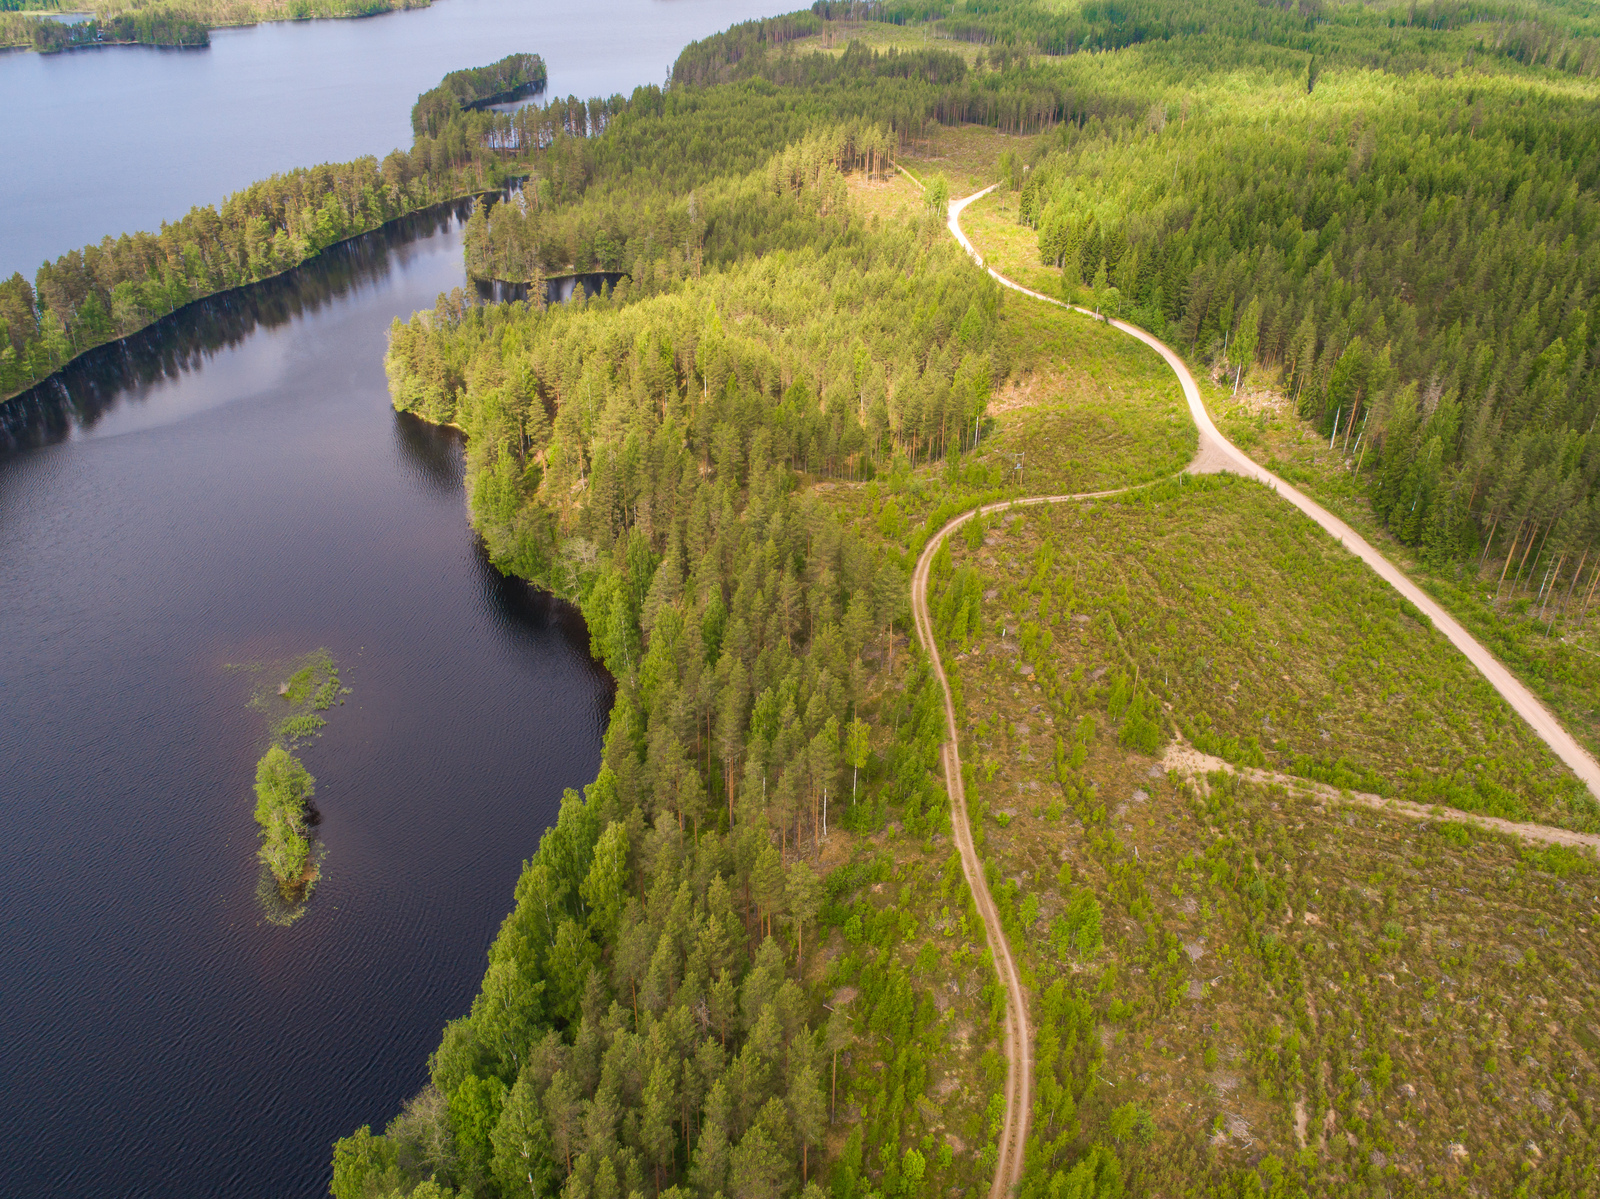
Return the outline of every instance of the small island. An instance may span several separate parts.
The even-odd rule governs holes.
[[[255,818],[260,827],[262,844],[258,852],[259,860],[273,876],[284,899],[291,902],[302,900],[316,877],[309,824],[311,798],[315,781],[298,758],[280,745],[274,744],[257,763],[255,789],[257,799]]]
[[[341,703],[350,690],[342,685],[338,665],[325,647],[283,664],[255,664],[247,668],[266,678],[253,695],[250,706],[268,716],[270,745],[256,765],[254,789],[256,798],[254,816],[261,837],[257,857],[264,870],[257,890],[270,921],[287,925],[303,914],[305,903],[320,876],[318,847],[312,831],[320,818],[311,802],[316,781],[294,751],[306,740],[320,735],[329,722],[320,714]]]

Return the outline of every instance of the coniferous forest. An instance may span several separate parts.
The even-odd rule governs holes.
[[[1010,224],[978,247],[998,265],[1024,244],[1028,285],[1152,330],[1191,362],[1213,401],[1250,387],[1276,395],[1373,520],[1430,570],[1536,610],[1581,640],[1600,575],[1600,219],[1600,31],[1587,4],[1037,3],[1032,0],[818,0],[811,10],[745,24],[682,49],[666,86],[489,112],[481,104],[543,84],[537,55],[454,74],[417,101],[411,150],[271,179],[155,233],[104,241],[0,285],[0,388],[9,394],[198,297],[267,277],[404,212],[471,195],[463,287],[392,327],[384,366],[397,410],[464,431],[469,514],[495,566],[576,603],[617,690],[599,770],[529,853],[472,1006],[444,1029],[425,1084],[386,1125],[339,1139],[331,1167],[336,1199],[551,1196],[567,1199],[858,1199],[987,1193],[1005,1149],[1008,993],[986,940],[981,895],[1017,957],[1034,1071],[1020,1193],[1028,1198],[1589,1195],[1600,1185],[1600,982],[1595,799],[1412,607],[1254,483],[1171,477],[1195,444],[1179,389],[1162,363],[1106,326],[1004,291],[946,232],[951,190],[998,182]],[[944,657],[979,877],[964,876],[948,783],[943,679],[912,636],[912,572],[926,547],[931,634]],[[987,511],[932,546],[950,517],[1021,495],[1118,491],[1082,505]],[[600,290],[546,304],[550,277],[599,274]],[[527,300],[483,301],[493,284],[527,285]],[[1600,706],[1592,673],[1573,673],[1589,714]]]
[[[0,47],[30,47],[45,54],[96,45],[147,45],[194,48],[208,46],[210,28],[255,24],[262,21],[365,17],[401,9],[426,7],[430,0],[189,0],[128,5],[116,0],[0,0]],[[69,25],[47,14],[89,13],[89,20]]]
[[[514,283],[603,270],[621,279],[568,304],[482,303],[459,291],[393,328],[386,366],[396,407],[467,432],[469,507],[497,565],[577,601],[619,690],[598,780],[568,800],[524,873],[473,1009],[446,1030],[426,1087],[379,1137],[364,1129],[336,1148],[334,1194],[725,1195],[982,1193],[998,1160],[1003,1003],[955,857],[939,762],[942,720],[925,662],[904,642],[911,561],[947,516],[1005,491],[1002,463],[973,444],[992,399],[1029,354],[1007,326],[1028,319],[943,234],[940,199],[886,222],[852,195],[936,169],[939,129],[978,124],[1002,140],[997,169],[1059,294],[1147,325],[1216,377],[1268,379],[1337,445],[1395,536],[1448,563],[1539,545],[1510,569],[1591,584],[1593,361],[1594,46],[1582,13],[1249,6],[1051,11],[1027,5],[816,5],[813,12],[747,24],[684,50],[667,89],[521,111],[482,142],[519,163],[520,187],[479,204],[466,230],[468,275]],[[1277,792],[1120,773],[1178,729],[1221,748],[1209,716],[1171,715],[1172,667],[1126,639],[1170,636],[1117,593],[1106,611],[1073,584],[1099,552],[1008,520],[934,559],[935,622],[952,655],[1015,637],[1034,662],[1055,642],[1121,645],[1127,672],[1024,670],[1041,703],[1001,720],[996,679],[957,670],[978,844],[1009,941],[1023,950],[1041,1067],[1023,1193],[1044,1196],[1468,1193],[1473,1168],[1573,1195],[1592,1183],[1596,1081],[1583,1032],[1544,1047],[1570,1065],[1571,1138],[1536,1103],[1527,1150],[1464,1149],[1447,1123],[1493,1126],[1500,1116],[1443,1097],[1469,1071],[1405,1040],[1471,1025],[1435,1009],[1441,979],[1496,967],[1443,950],[1420,1025],[1388,1001],[1343,1011],[1332,995],[1412,942],[1395,869],[1499,871],[1533,912],[1594,870],[1585,854],[1520,855],[1448,822],[1410,857],[1375,833],[1363,861],[1375,925],[1319,948],[1265,922],[1274,904],[1365,920],[1353,878],[1329,901],[1288,863],[1337,843],[1331,823],[1277,839],[1262,819]],[[1322,747],[1289,763],[1306,779],[1438,798],[1470,811],[1551,810],[1568,828],[1593,829],[1593,802],[1539,763],[1506,790],[1400,733],[1409,783]],[[1101,785],[1166,797],[1217,845],[1132,844]],[[1219,939],[1250,1000],[1200,1023],[1190,1068],[1171,1038],[1218,983],[1182,980]],[[1209,1109],[1196,1124],[1140,1089],[1163,1064],[1202,1070]],[[1006,538],[1044,538],[1013,582],[985,553]],[[1566,939],[1540,979],[1591,977],[1589,954]],[[1040,711],[1054,712],[1055,747],[1028,748]],[[1384,637],[1425,637],[1398,608]],[[1191,500],[1244,512],[1236,489]],[[1533,1036],[1516,1018],[1478,1038]],[[1279,100],[1323,97],[1303,115]],[[1230,103],[1220,73],[1251,95]]]

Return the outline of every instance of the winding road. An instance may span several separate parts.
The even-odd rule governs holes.
[[[1039,496],[990,504],[953,518],[929,540],[917,563],[912,580],[912,606],[917,634],[943,690],[948,739],[942,752],[954,834],[966,879],[984,926],[998,978],[1006,991],[1005,1051],[1008,1063],[1004,1114],[990,1199],[1003,1199],[1021,1183],[1031,1111],[1033,1060],[1026,995],[973,842],[966,803],[954,706],[926,602],[932,559],[949,534],[980,513],[1017,506],[1085,500],[1118,493],[1106,492]],[[1562,761],[1600,798],[1600,765],[1560,724],[1552,712],[1453,617],[1353,529],[1291,485],[1257,463],[1222,435],[1205,409],[1197,383],[1180,356],[1147,331],[1116,319],[1110,325],[1152,347],[1177,375],[1199,434],[1198,452],[1186,469],[1189,473],[1230,472],[1264,483],[1312,519],[1426,616],[1456,646]],[[1021,286],[987,265],[960,228],[960,213],[998,183],[948,205],[948,228],[969,255],[1003,286],[1043,302],[1101,319],[1098,315]]]

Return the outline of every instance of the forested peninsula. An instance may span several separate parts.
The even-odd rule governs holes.
[[[46,53],[87,46],[137,44],[173,47],[207,47],[211,28],[255,24],[265,21],[365,17],[387,12],[428,6],[431,0],[185,0],[181,3],[126,3],[122,0],[74,0],[69,5],[61,0],[0,0],[0,47],[29,47]],[[46,13],[90,13],[90,20],[67,25]]]
[[[1463,580],[1532,578],[1527,538],[1538,523],[1545,587],[1482,618],[1514,646],[1535,598],[1585,640],[1590,526],[1529,501],[1513,543],[1484,504],[1545,474],[1588,512],[1596,386],[1590,269],[1596,101],[1587,16],[1551,6],[1464,12],[1216,3],[1162,11],[826,3],[687,47],[667,89],[564,105],[553,139],[501,134],[531,155],[519,194],[474,212],[465,245],[469,275],[514,280],[605,269],[624,279],[570,305],[479,304],[459,290],[392,329],[386,365],[396,408],[466,430],[469,510],[495,564],[577,602],[618,690],[597,779],[568,796],[523,874],[471,1011],[447,1025],[426,1084],[379,1136],[364,1128],[335,1146],[333,1195],[723,1196],[983,1194],[1001,1160],[1008,1006],[958,854],[941,755],[944,693],[908,633],[911,567],[947,518],[1009,495],[1091,493],[1075,512],[1017,508],[969,521],[931,557],[928,607],[950,681],[982,887],[1018,960],[1033,1031],[1023,1196],[1468,1194],[1481,1187],[1576,1195],[1597,1180],[1595,861],[1580,837],[1600,825],[1596,804],[1469,666],[1370,574],[1252,483],[1174,477],[1196,444],[1172,376],[1110,329],[1002,292],[943,232],[943,196],[1002,181],[972,230],[987,260],[1050,293],[1129,315],[1180,343],[1217,404],[1272,394],[1276,416],[1229,408],[1228,427],[1340,450],[1332,472],[1304,474]],[[1578,668],[1544,649],[1513,663],[1535,681]],[[1542,821],[1533,846],[1467,814]],[[1489,448],[1522,440],[1520,475]]]
[[[41,266],[32,284],[18,272],[0,284],[0,403],[37,385],[78,355],[131,334],[192,302],[287,271],[335,244],[424,208],[496,189],[516,173],[516,155],[524,148],[557,135],[546,116],[475,111],[448,105],[408,151],[297,170],[253,184],[213,207],[198,208],[156,232],[108,237]],[[544,65],[537,55],[515,55],[485,70],[490,87],[517,87],[543,79]],[[418,98],[422,107],[435,91]]]
[[[543,60],[537,54],[513,54],[489,66],[449,72],[438,87],[422,94],[412,109],[411,120],[414,137],[435,137],[445,130],[462,110],[481,109],[494,104],[510,102],[543,91],[548,75]]]

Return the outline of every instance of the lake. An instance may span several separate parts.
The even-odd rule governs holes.
[[[64,382],[83,402],[8,416],[16,449],[0,458],[0,602],[9,632],[0,662],[0,795],[10,832],[0,843],[0,883],[6,892],[1,1140],[30,1150],[0,1159],[0,1194],[308,1196],[323,1191],[332,1139],[367,1121],[382,1125],[420,1084],[443,1022],[468,1007],[521,864],[554,816],[562,789],[593,777],[612,690],[575,611],[497,574],[484,560],[465,520],[460,438],[390,410],[380,363],[388,322],[461,281],[459,221],[419,218],[332,251],[314,265],[245,295],[217,299],[81,363]],[[315,777],[327,859],[305,916],[287,929],[264,922],[257,896],[252,770],[266,743],[266,718],[245,705],[262,679],[229,666],[282,660],[325,645],[353,692],[301,755]]]
[[[42,393],[0,409],[0,798],[7,951],[0,960],[2,1194],[9,1196],[313,1196],[325,1194],[332,1140],[366,1122],[380,1128],[423,1083],[443,1022],[467,1010],[519,873],[567,788],[593,778],[612,692],[575,611],[493,571],[466,522],[461,439],[391,411],[381,364],[387,325],[463,282],[460,207],[410,219],[337,248],[281,279],[194,305],[127,342],[91,353]],[[696,0],[623,4],[575,15],[494,0],[445,0],[424,13],[224,32],[207,53],[100,50],[53,59],[0,55],[6,126],[4,251],[8,264],[177,213],[282,166],[381,150],[406,139],[409,102],[447,70],[531,48],[549,59],[553,90],[608,93],[660,78],[681,43],[754,12]],[[303,918],[286,929],[266,922],[257,897],[252,769],[266,746],[266,719],[246,703],[270,673],[237,669],[329,648],[353,693],[302,755],[317,782],[323,876]]]
[[[430,8],[363,19],[281,23],[213,31],[209,50],[98,47],[49,56],[0,51],[0,230],[0,278],[19,270],[31,280],[41,262],[109,235],[157,227],[275,172],[410,146],[410,105],[451,70],[487,64],[515,51],[540,53],[549,67],[548,94],[585,97],[630,93],[636,85],[662,83],[682,46],[742,20],[804,8],[794,0],[596,0],[577,8],[544,0],[437,0]]]

